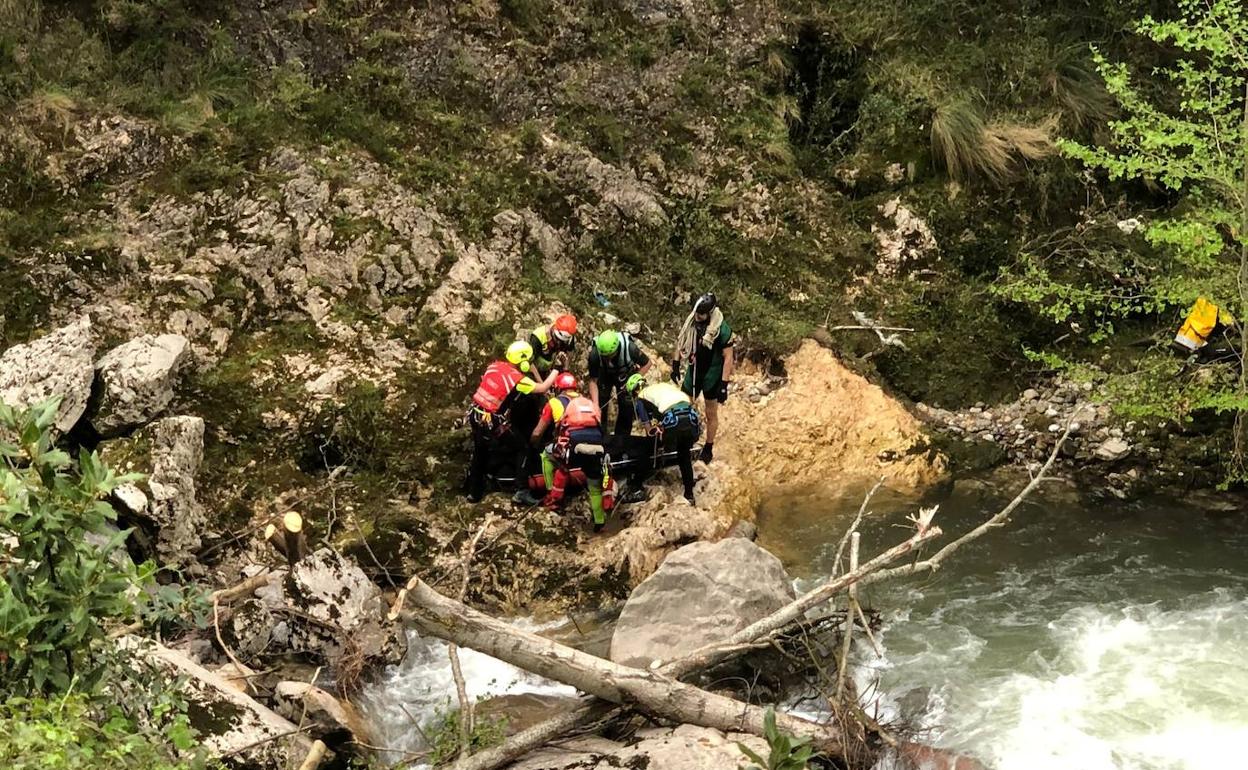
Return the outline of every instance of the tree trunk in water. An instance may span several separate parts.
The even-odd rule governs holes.
[[[484,653],[534,673],[561,682],[613,703],[632,705],[654,717],[722,730],[764,735],[764,710],[651,672],[619,665],[518,629],[435,592],[421,581],[407,594],[413,608],[403,614],[424,632]],[[776,714],[777,727],[792,734],[809,737],[817,748],[830,757],[842,754],[841,732],[832,725],[820,724],[785,714]]]

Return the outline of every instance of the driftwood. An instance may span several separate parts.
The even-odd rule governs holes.
[[[314,741],[308,753],[299,766],[299,770],[316,770],[324,756],[328,747],[323,741],[319,740]]]
[[[407,595],[412,608],[402,614],[424,632],[479,651],[549,679],[559,681],[613,703],[633,705],[658,718],[722,730],[764,735],[765,710],[670,678],[659,673],[619,665],[512,626],[437,593],[419,580]],[[776,714],[777,727],[788,732],[810,737],[815,746],[830,757],[842,752],[841,734],[834,725],[816,723],[787,714]]]

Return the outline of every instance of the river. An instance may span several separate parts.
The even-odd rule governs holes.
[[[976,757],[995,770],[1218,770],[1248,767],[1248,667],[1241,659],[1248,646],[1248,530],[1239,513],[1212,513],[1188,501],[1162,500],[1101,504],[1084,502],[1069,488],[1056,483],[1017,510],[1010,525],[964,547],[935,576],[872,587],[862,599],[884,613],[880,656],[865,643],[856,646],[856,680],[874,697],[883,716],[903,719],[920,729],[920,740]],[[855,487],[834,498],[823,493],[772,497],[760,513],[760,544],[778,555],[803,589],[828,573],[837,543],[863,492]],[[443,646],[416,641],[410,659],[365,693],[363,704],[385,745],[420,747],[409,714],[423,720],[454,699]],[[944,497],[937,519],[947,542],[992,515],[1022,482],[963,479]],[[465,651],[466,675],[473,695],[525,692],[566,695],[570,689],[540,680],[487,657]],[[904,538],[904,517],[917,502],[880,494],[862,531],[864,558]],[[598,642],[586,646],[600,652],[603,626],[581,622],[597,629]]]
[[[885,613],[879,657],[864,644],[858,648],[859,679],[876,679],[884,713],[904,715],[924,729],[922,740],[977,757],[994,770],[1207,770],[1248,767],[1248,664],[1248,532],[1241,515],[1214,514],[1176,499],[1104,504],[1084,504],[1068,489],[1056,485],[1016,512],[1011,525],[963,548],[938,573],[923,580],[876,586],[863,597]],[[810,496],[771,500],[760,516],[760,543],[779,554],[800,584],[827,572],[845,522],[857,505],[857,492],[836,500]],[[1017,486],[968,480],[956,485],[936,516],[949,541],[995,512]],[[882,499],[872,508],[881,513],[863,526],[863,553],[872,554],[904,536],[900,526],[913,501]]]

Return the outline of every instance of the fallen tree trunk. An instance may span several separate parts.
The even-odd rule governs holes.
[[[725,732],[743,732],[764,736],[764,709],[667,678],[660,673],[623,666],[574,649],[510,625],[439,594],[419,580],[407,595],[413,607],[402,614],[422,631],[459,645],[471,648],[547,678],[559,681],[613,703],[635,705],[647,713],[663,719],[718,729]],[[816,723],[786,714],[776,714],[776,724],[781,730],[810,738],[815,747],[831,757],[842,754],[840,730],[833,725]]]
[[[937,527],[928,527],[858,568],[815,588],[769,616],[737,632],[723,642],[701,648],[681,658],[662,664],[656,660],[650,667],[662,677],[676,679],[689,675],[740,653],[760,647],[759,638],[776,633],[804,615],[809,610],[862,580],[871,573],[914,551],[919,546],[939,536],[942,531]],[[617,711],[590,700],[584,705],[554,716],[507,739],[503,744],[462,759],[449,766],[449,770],[492,770],[518,758],[562,735],[597,719],[607,719],[618,715]],[[405,589],[396,605],[396,610],[406,593]],[[409,584],[409,588],[418,581],[414,578]]]

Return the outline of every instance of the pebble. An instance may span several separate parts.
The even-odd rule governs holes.
[[[1039,391],[1033,388],[1027,388],[1021,395],[1020,400],[1025,402],[1037,400],[1040,396]]]

